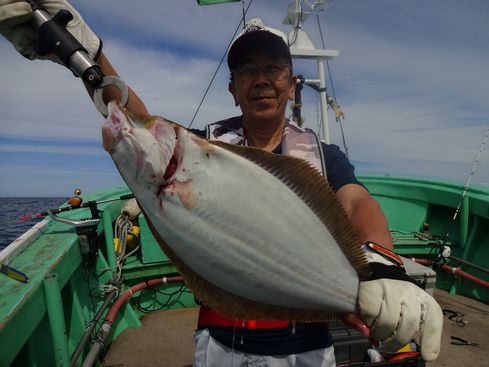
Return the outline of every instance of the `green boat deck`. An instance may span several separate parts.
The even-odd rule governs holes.
[[[469,187],[462,201],[463,186],[450,182],[394,177],[365,176],[360,178],[380,204],[386,216],[393,235],[396,252],[402,255],[434,259],[441,244],[450,245],[451,255],[489,270],[489,187]],[[489,303],[489,289],[475,284],[465,279],[454,277],[449,273],[437,272],[436,287],[448,291],[452,294],[462,294]],[[448,266],[457,266],[482,280],[489,281],[488,273],[460,264],[449,259]],[[455,220],[452,219],[460,202],[460,211]]]
[[[142,318],[142,326],[138,329],[129,329],[123,332],[112,345],[104,359],[103,367],[151,367],[155,366],[176,367],[188,367],[192,366],[194,348],[193,333],[197,323],[198,309],[193,308],[153,313]],[[435,297],[443,309],[455,310],[463,314],[463,320],[466,324],[462,328],[445,315],[440,354],[436,361],[427,363],[427,367],[458,367],[462,366],[479,367],[486,367],[489,356],[489,340],[486,335],[489,328],[489,306],[469,298],[458,295],[453,296],[442,290],[435,290]],[[469,341],[478,343],[478,347],[452,345],[450,336],[456,336]]]

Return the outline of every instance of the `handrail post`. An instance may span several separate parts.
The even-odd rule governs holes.
[[[68,351],[68,347],[66,328],[64,316],[64,312],[62,303],[61,292],[58,281],[58,274],[54,273],[50,273],[45,276],[43,281],[44,289],[44,293],[46,301],[46,305],[53,343],[55,364],[58,367],[70,366]]]

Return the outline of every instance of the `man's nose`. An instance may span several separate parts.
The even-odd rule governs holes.
[[[256,75],[254,80],[255,84],[270,84],[270,79],[266,72],[264,68],[257,68]]]

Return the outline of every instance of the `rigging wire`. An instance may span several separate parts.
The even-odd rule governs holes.
[[[345,155],[349,158],[348,148],[346,144],[345,133],[344,135],[343,125],[340,117],[336,117],[336,121],[339,123],[342,139],[343,144],[345,152]],[[329,78],[331,86],[333,97],[333,101],[336,103],[337,100],[331,71],[329,63],[329,60],[326,59],[326,64]],[[316,18],[320,35],[321,40],[323,49],[325,49],[325,44],[321,25],[319,19],[319,17],[316,13]]]
[[[302,26],[302,20],[304,15],[302,6],[300,5],[299,7],[300,13],[298,18],[296,24],[293,24],[293,35],[292,39],[288,44],[289,47],[294,45],[297,40],[299,30]]]
[[[196,110],[194,114],[188,127],[190,129],[207,95],[224,60],[226,56],[227,52],[240,28],[241,24],[243,24],[243,29],[245,25],[245,16],[254,0],[250,0],[248,6],[244,10],[244,1],[242,2],[243,6],[243,15],[226,49],[220,60],[220,61],[212,77]]]

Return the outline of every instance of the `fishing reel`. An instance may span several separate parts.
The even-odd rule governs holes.
[[[446,262],[449,258],[451,255],[451,248],[448,246],[444,245],[440,245],[439,250],[438,257],[439,261]]]

